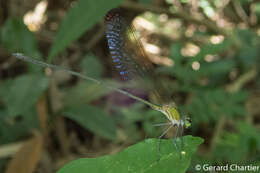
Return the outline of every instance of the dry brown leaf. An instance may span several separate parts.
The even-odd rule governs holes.
[[[39,161],[41,156],[43,140],[42,136],[38,133],[34,136],[22,146],[20,150],[16,153],[9,163],[7,168],[6,173],[18,173],[16,172],[23,173],[33,173]]]

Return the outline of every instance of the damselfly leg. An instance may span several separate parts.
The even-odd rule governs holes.
[[[172,125],[170,126],[160,135],[158,139],[159,139],[158,142],[158,160],[160,160],[160,145],[162,137],[174,126]]]

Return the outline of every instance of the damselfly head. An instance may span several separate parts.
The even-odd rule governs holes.
[[[187,116],[184,116],[183,123],[184,121],[184,127],[187,128],[185,129],[190,128],[191,124],[191,118]]]

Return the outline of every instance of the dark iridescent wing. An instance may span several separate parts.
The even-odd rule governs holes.
[[[106,32],[106,36],[108,43],[109,50],[116,68],[119,72],[120,75],[123,80],[131,81],[135,81],[138,85],[140,87],[151,92],[155,95],[156,99],[159,104],[162,104],[170,101],[169,95],[162,95],[167,93],[160,80],[155,78],[153,65],[150,61],[146,55],[143,47],[140,41],[136,38],[135,31],[132,25],[127,24],[126,20],[124,18],[120,9],[113,9],[107,13],[105,21]]]
[[[119,9],[112,9],[106,16],[106,35],[108,43],[109,50],[115,66],[119,72],[120,75],[123,80],[131,80],[138,77],[143,76],[143,72],[141,69],[140,63],[137,62],[134,54],[136,50],[133,50],[133,46],[132,48],[131,45],[129,38],[129,35],[130,31],[128,26],[125,20],[122,16]]]

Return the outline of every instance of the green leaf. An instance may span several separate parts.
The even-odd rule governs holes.
[[[69,118],[75,121],[81,125],[83,127],[90,130],[90,131],[108,139],[114,140],[116,136],[116,129],[114,121],[100,108],[88,105],[78,105],[76,106],[67,107],[63,112],[64,116]]]
[[[49,53],[48,60],[49,61],[51,61],[54,56],[55,56],[63,50],[70,44],[81,36],[85,31],[89,29],[95,24],[105,15],[108,10],[115,7],[119,5],[122,0],[109,0],[111,1],[103,0],[79,0],[77,5],[69,10],[67,15],[62,22],[53,44]]]
[[[158,139],[148,139],[135,145],[131,146],[123,151],[114,155],[109,155],[97,158],[86,158],[73,161],[62,168],[57,173],[75,173],[73,172],[82,173],[88,172],[95,173],[105,172],[122,173],[142,172],[145,173],[164,173],[175,172],[179,173],[186,172],[190,164],[191,157],[195,152],[197,148],[204,140],[198,137],[186,136],[182,138],[184,139],[184,146],[183,150],[187,153],[184,155],[180,155],[180,153],[176,151],[176,148],[174,147],[171,139],[167,140],[161,140],[161,145],[160,160],[158,154]],[[180,143],[179,137],[177,141],[179,145]]]
[[[23,22],[22,18],[20,19],[12,18],[8,18],[8,19],[1,30],[1,42],[6,49],[10,52],[19,52],[24,53],[31,56],[36,56],[37,58],[40,54],[38,51],[37,47],[37,43],[33,33],[31,33]]]
[[[22,75],[18,77],[13,80],[5,81],[5,83],[0,86],[0,98],[1,96],[4,102],[7,107],[9,117],[10,116],[16,116],[22,114],[29,109],[33,108],[32,107],[36,102],[44,91],[45,90],[47,89],[48,85],[48,79],[44,76],[40,74],[30,75],[32,74],[28,75]]]

